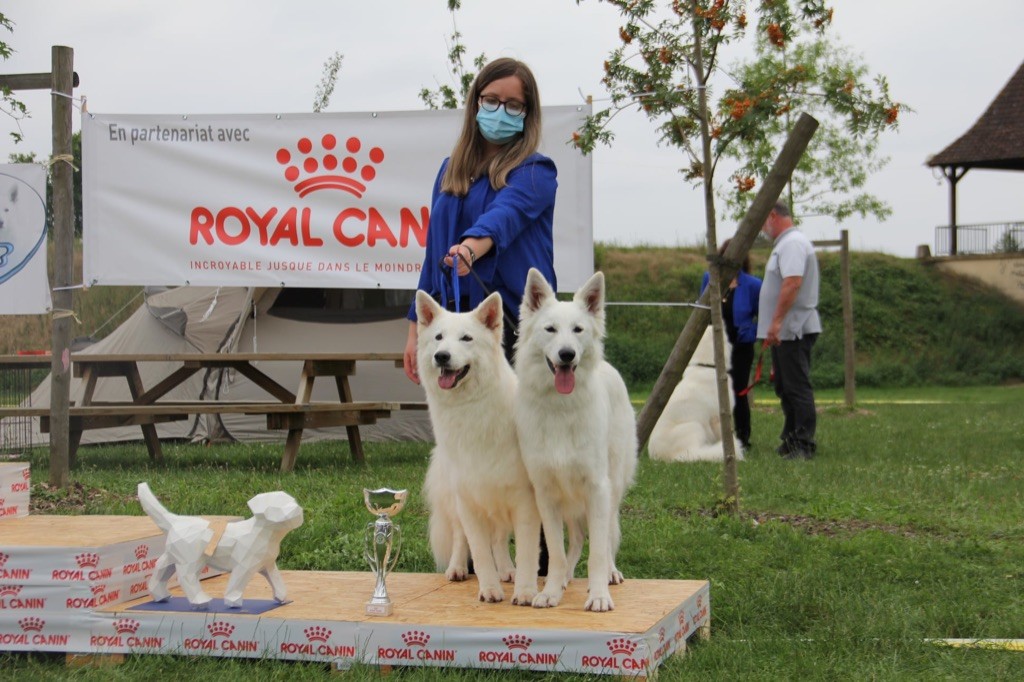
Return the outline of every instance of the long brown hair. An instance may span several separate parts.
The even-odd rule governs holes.
[[[442,191],[463,197],[467,194],[473,178],[486,171],[495,191],[505,187],[508,173],[539,148],[541,134],[541,108],[538,88],[533,74],[525,64],[512,58],[499,58],[484,66],[477,76],[467,94],[462,132],[453,149],[441,186]],[[486,157],[488,143],[479,131],[476,120],[481,92],[492,82],[510,76],[517,76],[522,84],[526,108],[523,133],[518,139],[501,147],[500,151],[487,162]]]

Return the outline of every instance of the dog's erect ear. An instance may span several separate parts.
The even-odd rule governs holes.
[[[536,312],[547,300],[555,298],[555,293],[541,272],[534,268],[530,268],[527,276],[527,280],[520,312]]]
[[[478,320],[491,331],[495,331],[500,338],[503,330],[503,317],[502,300],[500,294],[493,292],[484,301],[479,304],[474,313]]]
[[[417,290],[416,297],[416,308],[418,323],[423,326],[427,326],[431,324],[435,317],[439,314],[442,309],[440,305],[428,294],[421,290]]]
[[[604,308],[605,296],[605,279],[602,271],[598,271],[574,294],[574,301],[584,306],[590,314],[596,316],[602,312]]]

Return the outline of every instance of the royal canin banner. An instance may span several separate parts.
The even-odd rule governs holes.
[[[462,123],[462,110],[439,111],[266,115],[82,115],[83,167],[84,278],[87,285],[219,285],[416,289],[423,259],[432,187],[442,160],[449,155]],[[590,111],[586,106],[545,107],[542,152],[553,159],[558,169],[558,188],[554,221],[556,271],[561,290],[575,290],[593,271],[591,160],[567,143]]]
[[[14,462],[16,463],[0,463],[0,520],[27,516],[29,512],[30,494],[30,465],[26,463]]]

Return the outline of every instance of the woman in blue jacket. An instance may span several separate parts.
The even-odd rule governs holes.
[[[731,345],[731,364],[730,373],[735,400],[733,412],[735,434],[745,450],[750,446],[751,427],[750,408],[747,396],[739,394],[747,387],[753,362],[756,339],[759,298],[762,280],[750,274],[750,263],[748,255],[743,261],[740,271],[723,292],[722,303],[722,313],[728,339]],[[701,294],[706,289],[711,275],[705,271],[701,286]],[[719,248],[719,255],[723,255],[730,242],[727,238]]]
[[[541,135],[541,106],[535,78],[525,63],[503,57],[486,65],[477,76],[468,94],[462,131],[449,158],[443,162],[434,184],[425,258],[418,286],[451,309],[471,310],[491,292],[500,292],[505,310],[505,354],[511,363],[515,326],[529,268],[537,267],[553,287],[557,287],[554,269],[553,238],[553,215],[557,182],[554,161],[538,153]],[[404,356],[404,370],[412,382],[419,383],[416,361],[416,313],[414,302],[407,316],[410,322]],[[459,276],[460,302],[453,301],[452,270]]]

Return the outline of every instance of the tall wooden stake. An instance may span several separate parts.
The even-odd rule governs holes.
[[[72,135],[73,48],[53,45],[51,80],[53,150],[51,160],[52,209],[53,221],[52,227],[55,252],[54,290],[52,294],[53,310],[51,339],[52,345],[50,424],[50,485],[63,488],[69,484],[69,408],[71,373],[70,348],[72,325],[73,298],[71,289],[73,274],[74,211],[73,202]]]
[[[853,409],[855,402],[855,357],[852,289],[848,230],[843,229],[840,234],[840,253],[841,287],[843,321],[844,333],[844,386],[845,404],[848,409]]]

